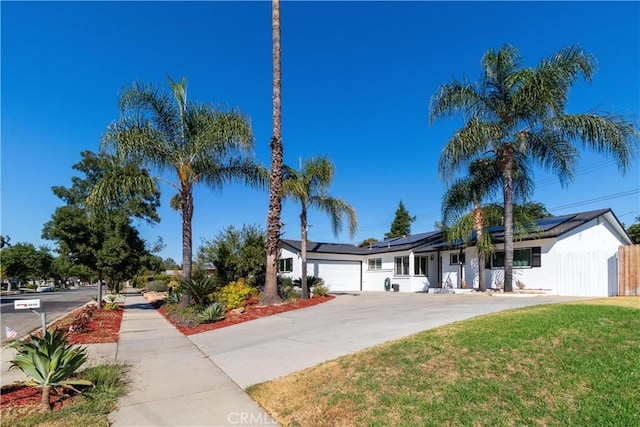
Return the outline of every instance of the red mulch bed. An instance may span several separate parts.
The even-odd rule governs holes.
[[[26,386],[18,383],[2,387],[0,398],[0,409],[3,416],[8,412],[17,410],[22,407],[28,412],[39,409],[41,398],[41,389],[33,386]],[[58,410],[71,403],[77,394],[74,390],[58,387],[60,388],[56,388],[57,393],[51,392],[50,400],[53,410]]]
[[[198,325],[197,327],[188,328],[175,324],[166,314],[165,306],[160,306],[157,310],[181,332],[185,335],[192,335],[233,325],[256,319],[302,308],[304,308],[320,304],[335,298],[333,295],[323,297],[315,297],[305,300],[300,299],[278,305],[266,306],[260,306],[256,304],[250,304],[242,314],[235,314],[228,312],[226,318],[220,321]]]
[[[117,342],[123,314],[123,306],[115,310],[94,310],[90,320],[86,326],[85,332],[69,331],[70,327],[84,311],[85,307],[74,311],[64,318],[57,322],[52,326],[67,330],[68,343],[80,345]],[[30,412],[39,408],[41,397],[41,388],[19,384],[13,384],[1,388],[0,394],[0,411],[3,415],[10,411],[23,411]],[[58,395],[52,392],[50,398],[53,410],[57,410],[72,402],[77,394],[72,389],[56,388]]]
[[[70,327],[85,308],[74,311],[71,314],[55,324],[54,327],[63,328],[67,330],[67,336],[69,343],[81,345],[89,344],[110,343],[118,342],[120,326],[122,321],[123,308],[121,305],[117,310],[94,309],[91,319],[87,324],[85,331],[77,331]]]

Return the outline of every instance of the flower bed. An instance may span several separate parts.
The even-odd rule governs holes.
[[[320,304],[336,297],[332,295],[321,297],[315,297],[305,300],[299,299],[281,304],[268,306],[260,306],[256,304],[250,304],[242,314],[235,314],[231,311],[227,313],[227,317],[223,320],[212,323],[206,323],[188,328],[178,325],[169,318],[164,306],[159,306],[158,311],[163,315],[181,332],[186,335],[192,335],[233,325],[256,319],[302,308],[304,308]]]

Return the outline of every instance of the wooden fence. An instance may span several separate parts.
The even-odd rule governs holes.
[[[623,296],[640,296],[640,244],[634,245],[619,246],[618,257],[618,273],[619,277],[618,282],[618,295]]]

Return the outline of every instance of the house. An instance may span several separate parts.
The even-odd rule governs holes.
[[[403,292],[424,292],[438,288],[456,289],[477,287],[479,268],[485,268],[487,287],[500,288],[504,277],[504,230],[501,226],[488,228],[495,245],[495,251],[484,266],[479,266],[473,239],[467,244],[453,245],[445,241],[444,233],[437,231],[384,240],[363,248],[348,244],[307,242],[308,274],[323,278],[330,291],[384,291],[386,278],[390,279],[393,289]],[[617,253],[619,246],[633,243],[610,208],[537,220],[537,229],[514,242],[514,289],[542,290],[550,294],[572,296],[617,296]],[[301,274],[300,241],[282,239],[278,271],[282,277],[300,278]]]

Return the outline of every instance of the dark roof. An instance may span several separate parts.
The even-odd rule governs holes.
[[[346,254],[362,254],[363,249],[351,244],[345,244],[327,243],[307,241],[307,252],[323,253]],[[299,251],[301,250],[301,241],[285,239],[281,239],[280,243]]]
[[[307,252],[320,253],[347,254],[362,255],[410,250],[423,246],[430,242],[442,240],[442,232],[436,231],[437,232],[422,233],[414,235],[388,239],[370,245],[362,248],[351,244],[341,244],[317,242],[307,241]],[[297,240],[282,239],[281,243],[294,249],[297,251],[301,251],[301,242]]]
[[[535,222],[538,229],[524,235],[520,240],[526,240],[558,237],[596,218],[602,216],[611,211],[610,209],[597,210],[540,219]],[[494,243],[504,243],[504,227],[500,226],[490,230]]]
[[[416,253],[422,253],[448,249],[466,245],[462,240],[452,243],[445,241],[444,233],[440,231],[433,231],[404,237],[387,239],[363,248],[350,244],[343,244],[312,242],[307,242],[307,251],[317,253],[349,254],[362,255],[410,250]],[[610,213],[618,224],[623,233],[624,229],[610,209],[596,210],[559,216],[540,219],[536,221],[536,229],[522,236],[517,240],[528,240],[558,237],[594,219],[604,215]],[[504,243],[504,226],[493,226],[486,229],[491,235],[494,243]],[[281,239],[281,243],[299,251],[301,250],[301,242],[296,240]],[[475,231],[470,242],[471,247],[475,242]]]

